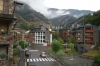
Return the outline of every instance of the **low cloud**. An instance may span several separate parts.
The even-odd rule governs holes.
[[[72,15],[77,18],[78,18],[84,15],[82,12],[81,14],[77,15],[78,14]]]
[[[63,15],[68,14],[70,14],[70,12],[64,12],[63,10],[59,10],[54,12],[50,11],[49,12],[47,7],[45,7],[45,2],[44,4],[45,0],[18,0],[24,2],[31,6],[32,8],[38,12],[39,12],[49,19],[52,18]]]

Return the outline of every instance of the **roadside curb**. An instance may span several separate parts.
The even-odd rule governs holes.
[[[62,66],[65,64],[63,62],[58,59],[60,58],[58,58],[53,55],[49,53],[46,53],[53,58]]]

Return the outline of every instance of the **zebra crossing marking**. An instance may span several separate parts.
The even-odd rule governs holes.
[[[48,61],[46,57],[45,59],[47,61]]]
[[[30,59],[30,62],[32,62],[32,59]]]
[[[49,58],[53,61],[56,61],[52,58]]]
[[[48,61],[52,61],[48,58],[47,57]]]
[[[27,59],[27,62],[29,62],[29,59]]]
[[[37,60],[33,59],[34,62],[37,62],[35,61]]]
[[[36,59],[38,61],[39,61],[37,57]]]
[[[42,59],[44,61],[45,61],[43,57]]]
[[[40,57],[39,59],[41,61],[42,61]]]
[[[44,61],[57,61],[55,59],[51,58],[30,58],[32,59],[27,59],[27,62],[33,62]]]

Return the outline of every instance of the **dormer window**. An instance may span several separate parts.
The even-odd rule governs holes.
[[[3,8],[3,0],[0,0],[0,9],[2,12]]]

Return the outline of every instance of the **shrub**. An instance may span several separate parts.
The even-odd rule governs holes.
[[[14,43],[13,48],[15,48],[19,45],[15,44]]]
[[[7,54],[3,53],[0,55],[1,59],[3,59],[7,57]]]
[[[19,50],[18,49],[14,49],[13,52],[13,56],[18,56],[19,54]]]

